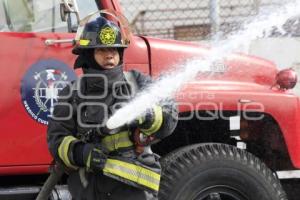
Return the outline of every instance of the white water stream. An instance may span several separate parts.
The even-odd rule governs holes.
[[[174,67],[174,71],[170,72],[155,82],[143,91],[135,98],[125,106],[117,111],[107,122],[107,127],[111,129],[119,127],[135,119],[143,113],[147,108],[151,108],[153,105],[161,103],[167,98],[172,98],[177,90],[179,89],[185,84],[195,79],[198,73],[211,71],[210,67],[215,61],[224,59],[226,57],[231,53],[238,50],[242,46],[248,45],[253,40],[268,36],[274,29],[275,26],[283,35],[285,31],[282,27],[286,22],[289,19],[300,15],[300,0],[289,1],[289,3],[266,10],[261,10],[259,14],[243,23],[242,28],[238,31],[228,36],[226,40],[220,41],[213,41],[212,49],[205,58],[202,58],[198,60],[190,60],[183,64]]]

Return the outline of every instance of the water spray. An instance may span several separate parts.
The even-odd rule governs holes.
[[[252,40],[268,36],[275,28],[282,33],[285,31],[281,28],[287,20],[300,14],[300,0],[298,0],[286,4],[286,5],[275,8],[271,11],[264,10],[262,9],[258,15],[250,20],[246,21],[238,32],[229,35],[226,40],[219,40],[213,41],[213,47],[206,56],[198,60],[196,59],[188,61],[182,65],[176,66],[174,71],[168,73],[163,77],[156,81],[140,93],[130,102],[125,106],[117,111],[107,122],[107,128],[112,129],[117,128],[135,119],[148,109],[152,107],[156,104],[162,104],[167,99],[174,97],[175,93],[179,89],[185,84],[195,79],[199,73],[208,72],[212,72],[211,66],[215,61],[226,58],[231,53],[237,50],[242,45],[248,45]]]

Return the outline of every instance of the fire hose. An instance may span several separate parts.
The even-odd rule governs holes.
[[[59,163],[56,163],[50,167],[50,174],[46,181],[42,187],[36,199],[37,200],[47,200],[50,195],[51,191],[53,190],[55,186],[62,177],[64,173],[64,169],[63,165]]]

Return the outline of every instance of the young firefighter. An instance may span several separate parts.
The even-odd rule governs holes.
[[[75,68],[82,67],[85,77],[62,90],[60,94],[59,104],[55,106],[53,117],[49,119],[48,133],[48,143],[50,151],[56,161],[64,164],[68,169],[68,185],[73,199],[102,200],[138,200],[155,199],[149,192],[158,193],[160,174],[160,166],[156,155],[148,153],[137,153],[133,137],[135,131],[139,130],[143,134],[159,140],[171,134],[177,123],[177,110],[172,100],[162,106],[155,106],[146,112],[132,123],[111,131],[105,127],[105,122],[121,104],[129,101],[134,94],[134,83],[140,90],[151,82],[151,78],[136,71],[130,71],[131,78],[128,78],[122,67],[124,50],[127,46],[122,39],[121,31],[114,23],[102,17],[98,17],[97,19],[86,24],[80,40],[72,52],[78,56],[74,64]],[[72,105],[72,110],[68,105]]]

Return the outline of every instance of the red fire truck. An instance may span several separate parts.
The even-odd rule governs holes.
[[[300,115],[299,98],[294,94],[292,89],[297,80],[295,72],[289,68],[280,72],[272,62],[256,57],[240,54],[232,54],[215,66],[212,74],[199,74],[197,79],[183,86],[176,96],[180,113],[180,122],[172,135],[159,143],[152,146],[153,151],[162,155],[163,173],[159,199],[182,200],[198,199],[203,200],[268,200],[283,200],[287,198],[278,178],[292,178],[295,171],[300,168],[300,129],[298,123]],[[76,1],[0,0],[0,39],[1,73],[0,125],[1,129],[0,152],[0,199],[34,199],[49,174],[49,167],[52,161],[46,142],[47,119],[57,99],[57,94],[63,85],[53,85],[53,81],[72,81],[82,72],[73,70],[74,56],[71,51],[79,16],[78,7],[82,17],[93,11],[106,9],[122,12],[120,4],[117,0]],[[210,50],[202,45],[172,40],[166,40],[142,36],[132,36],[130,45],[125,54],[124,61],[126,70],[136,69],[155,78],[183,61],[204,56]],[[50,199],[70,199],[64,177],[52,192]]]

